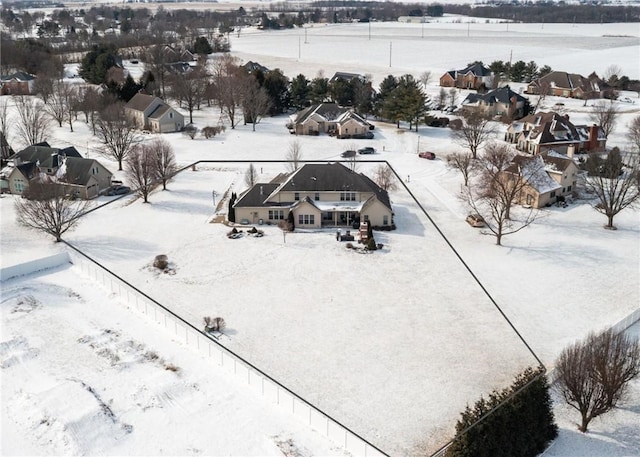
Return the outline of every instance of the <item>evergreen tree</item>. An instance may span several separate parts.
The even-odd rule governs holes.
[[[289,211],[289,213],[287,219],[288,224],[289,228],[289,231],[292,232],[295,230],[295,223],[293,211]]]
[[[481,397],[472,408],[467,406],[456,426],[456,433],[461,433],[446,451],[446,457],[534,457],[540,454],[557,435],[557,427],[554,420],[548,382],[546,377],[540,369],[527,368],[524,372],[518,375],[511,386],[501,391],[494,391],[485,399]]]
[[[299,110],[307,106],[308,104],[309,98],[311,91],[309,84],[309,82],[303,74],[299,74],[291,81],[290,90],[291,98],[291,102],[292,106]]]
[[[329,90],[328,85],[328,79],[321,76],[318,76],[311,81],[310,88],[310,99],[313,104],[322,103],[327,99],[328,94]]]
[[[100,45],[94,45],[91,51],[88,52],[83,59],[79,71],[79,75],[88,82],[95,84],[101,84],[106,82],[107,76],[107,71],[112,67],[116,65],[117,59],[117,49],[112,45],[108,45],[102,44]]]
[[[196,38],[193,48],[194,52],[201,55],[207,55],[212,53],[213,49],[210,44],[206,37],[202,36]]]
[[[271,106],[269,112],[270,115],[277,115],[282,113],[289,109],[291,105],[289,87],[289,80],[280,69],[276,69],[268,72],[264,76],[264,81],[262,85],[266,90],[271,100]]]
[[[228,221],[231,222],[235,222],[235,209],[233,205],[234,205],[237,198],[236,194],[237,193],[233,192],[232,193],[229,200],[228,213]]]
[[[392,75],[388,75],[380,84],[378,93],[375,98],[374,105],[374,112],[377,116],[391,120],[383,115],[384,109],[384,105],[385,101],[390,94],[398,87],[398,82],[396,78]]]

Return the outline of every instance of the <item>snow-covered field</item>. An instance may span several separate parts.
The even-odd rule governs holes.
[[[506,386],[521,368],[536,362],[402,186],[392,194],[398,230],[375,235],[385,248],[371,255],[355,255],[336,242],[333,231],[297,232],[284,238],[276,227],[265,227],[265,238],[226,239],[226,227],[208,222],[214,211],[211,192],[242,191],[246,163],[210,164],[182,172],[166,191],[153,193],[148,206],[128,196],[89,215],[65,238],[198,326],[203,315],[223,315],[230,329],[223,343],[381,448],[398,455],[433,449],[448,439],[459,412],[481,394]],[[277,443],[292,439],[302,455],[340,453],[326,440],[270,407],[164,336],[96,288],[71,267],[2,284],[2,454],[182,454],[277,455]],[[618,321],[638,307],[640,247],[638,214],[627,210],[616,217],[617,232],[602,230],[605,219],[582,201],[565,208],[550,208],[536,225],[504,239],[504,248],[463,222],[467,211],[458,198],[461,175],[446,168],[444,160],[428,161],[416,157],[418,145],[443,155],[460,147],[451,143],[446,129],[421,127],[419,134],[376,123],[376,159],[388,160],[547,368],[566,344]],[[371,73],[377,84],[385,74],[432,70],[435,75],[478,58],[487,61],[505,57],[473,56],[483,41],[454,24],[447,26],[455,42],[425,46],[419,25],[373,24],[393,37],[393,67],[389,70],[389,37],[377,41],[385,50],[374,53],[362,24],[323,27],[321,36],[309,30],[300,61],[295,33],[244,33],[231,44],[238,57],[282,69],[290,78],[303,71],[310,79],[320,70]],[[528,44],[526,58],[559,69],[587,73],[616,62],[633,78],[632,70],[616,58],[620,49],[638,55],[638,34],[598,25],[557,28],[546,24],[539,29],[540,45]],[[255,132],[244,125],[211,140],[192,140],[180,134],[165,135],[183,166],[198,160],[283,160],[292,139],[282,118],[264,119]],[[588,437],[575,432],[575,415],[558,405],[561,435],[546,456],[631,455],[640,447],[640,397],[636,381],[629,407],[595,422]],[[0,199],[2,267],[62,249],[44,237],[15,227],[11,195]],[[326,137],[298,137],[305,160],[335,161],[352,143]],[[76,145],[85,156],[98,157],[95,141],[81,121],[73,131],[55,128],[52,146]],[[590,60],[590,69],[582,69],[586,50],[576,49],[570,35],[612,43],[605,58]],[[625,124],[638,113],[638,104],[618,104],[625,113],[609,144],[624,146]],[[148,268],[156,254],[167,254],[177,270],[175,276],[157,275]],[[561,100],[572,119],[586,121],[588,109],[580,101],[547,98],[548,107]],[[195,113],[196,126],[216,125],[220,114],[213,110]],[[256,164],[262,180],[284,170],[284,164]],[[566,56],[561,66],[545,60],[551,41]],[[630,33],[635,39],[631,46],[603,39],[602,35]],[[494,47],[487,23],[484,50]],[[182,368],[177,373],[164,369],[167,363]],[[286,54],[289,41],[294,41],[293,55]],[[361,163],[360,172],[373,166]]]

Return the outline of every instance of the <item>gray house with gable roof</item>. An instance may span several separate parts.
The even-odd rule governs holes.
[[[151,95],[137,93],[125,106],[125,113],[135,124],[137,128],[149,130],[155,133],[164,133],[180,131],[184,126],[184,116],[159,98]]]
[[[364,174],[355,172],[339,163],[306,164],[299,169],[289,174],[280,174],[269,182],[256,184],[240,195],[234,206],[236,221],[255,224],[261,221],[275,224],[288,219],[289,213],[293,213],[294,222],[298,228],[314,228],[351,226],[355,223],[369,221],[373,227],[393,227],[393,213],[388,193]]]
[[[505,86],[490,91],[484,94],[476,93],[470,93],[462,103],[463,110],[473,111],[478,111],[487,116],[498,116],[509,120],[521,118],[527,114],[529,107],[528,99],[511,90],[509,86]]]

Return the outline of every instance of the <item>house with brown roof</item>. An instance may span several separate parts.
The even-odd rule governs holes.
[[[478,111],[487,116],[498,116],[504,119],[518,119],[526,115],[529,109],[529,104],[528,99],[511,90],[509,86],[500,87],[483,94],[479,93],[470,93],[462,103],[463,110],[472,111]]]
[[[479,62],[476,62],[461,70],[452,70],[447,72],[440,77],[440,86],[445,87],[452,87],[477,90],[481,88],[492,88],[494,76],[490,69]]]
[[[556,195],[566,196],[571,194],[576,188],[579,169],[574,160],[571,158],[552,150],[541,155],[545,165],[545,170],[549,176],[561,186]]]
[[[30,95],[34,94],[34,85],[36,77],[28,73],[20,71],[9,75],[0,76],[0,95]]]
[[[334,103],[321,103],[306,108],[291,116],[290,121],[287,126],[292,134],[301,135],[318,135],[321,133],[326,133],[337,136],[339,138],[373,138],[373,125],[352,109],[341,107]]]
[[[596,125],[574,125],[569,119],[569,115],[563,115],[553,112],[538,112],[514,122],[509,126],[505,135],[505,141],[516,144],[517,149],[532,154],[538,154],[551,150],[571,156],[575,153],[586,152],[597,152],[604,151],[606,146],[606,137],[600,127]]]
[[[574,74],[560,71],[553,71],[531,82],[527,87],[527,93],[537,95],[548,95],[565,97],[570,98],[598,98],[601,90],[598,82],[596,78],[589,79],[578,74]]]
[[[181,114],[158,97],[141,93],[137,93],[125,106],[125,113],[135,124],[136,128],[149,130],[156,133],[164,133],[180,131],[184,126],[184,116]]]
[[[393,228],[393,212],[388,193],[364,174],[355,172],[340,163],[327,163],[325,164],[306,164],[292,173],[279,175],[269,182],[256,184],[240,195],[234,205],[236,221],[254,224],[262,222],[275,224],[288,219],[291,212],[297,228],[350,227],[361,222],[369,221],[372,227]]]

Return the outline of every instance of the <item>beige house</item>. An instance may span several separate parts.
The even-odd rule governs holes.
[[[276,224],[282,221],[287,221],[291,212],[296,228],[349,227],[359,223],[369,221],[373,227],[382,227],[393,228],[393,213],[388,194],[364,174],[354,172],[340,163],[328,164],[306,164],[299,169],[289,174],[281,174],[268,183],[257,183],[240,196],[234,205],[236,222],[253,224],[266,223]]]
[[[138,93],[125,105],[125,113],[135,124],[138,129],[146,129],[156,133],[164,133],[180,131],[184,126],[184,116],[157,97],[150,95]]]
[[[291,133],[298,135],[317,135],[324,133],[337,136],[339,138],[373,138],[372,132],[373,126],[360,115],[356,113],[351,109],[341,107],[334,103],[323,103],[310,106],[300,111],[291,117],[290,121],[287,125]]]
[[[554,151],[550,151],[542,155],[543,160],[545,164],[545,169],[548,175],[561,186],[556,195],[566,196],[571,194],[576,188],[579,169],[578,167],[572,158],[559,154]]]
[[[562,186],[555,181],[548,173],[544,162],[542,156],[516,156],[511,166],[504,171],[508,175],[512,175],[514,179],[523,179],[525,183],[518,197],[518,203],[527,207],[540,208],[546,206],[555,202],[557,198],[561,193]]]

